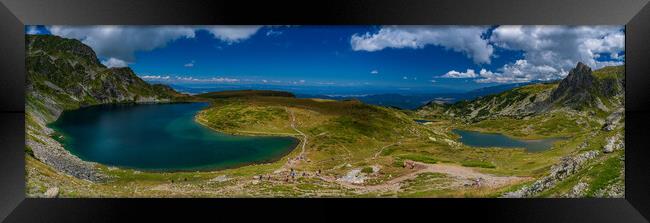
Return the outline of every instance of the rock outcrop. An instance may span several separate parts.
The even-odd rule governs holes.
[[[524,187],[516,191],[507,193],[501,196],[507,198],[519,198],[532,197],[545,190],[555,186],[559,182],[565,179],[575,173],[582,168],[585,163],[596,157],[600,153],[597,151],[588,151],[578,155],[565,157],[557,164],[551,167],[550,174],[536,181],[532,184]]]
[[[624,76],[621,70],[615,69],[616,67],[607,67],[597,71],[599,75],[595,75],[591,68],[584,64],[579,62],[575,68],[570,71],[566,78],[563,79],[551,95],[550,100],[550,104],[568,107],[578,110],[583,110],[587,108],[596,108],[608,112],[611,108],[606,105],[613,103],[617,105],[623,102],[619,99],[624,95]]]
[[[606,119],[605,123],[602,128],[603,130],[608,131],[612,131],[618,127],[622,125],[624,125],[623,119],[624,113],[624,108],[621,108],[609,115]]]
[[[591,68],[580,62],[579,62],[576,67],[572,69],[569,73],[566,78],[561,81],[556,89],[551,94],[550,100],[554,102],[564,101],[567,103],[580,103],[592,101],[590,91],[596,81],[594,75],[593,77]]]
[[[568,194],[563,197],[572,198],[578,198],[583,197],[583,194],[589,185],[588,184],[583,182],[580,182],[574,186]]]
[[[606,153],[611,153],[615,151],[616,150],[620,150],[624,149],[624,143],[621,136],[617,134],[611,137],[607,138],[606,143],[603,147],[603,152]]]
[[[54,198],[58,197],[59,192],[59,188],[57,187],[51,187],[53,188],[49,188],[44,194],[45,197],[48,198]]]
[[[532,84],[512,89],[496,94],[481,97],[468,101],[462,101],[452,104],[445,104],[429,103],[419,108],[416,113],[422,117],[437,118],[443,116],[470,122],[474,122],[492,118],[503,117],[521,118],[562,109],[571,109],[577,111],[590,110],[588,111],[600,110],[608,113],[622,106],[624,95],[624,71],[622,66],[605,67],[594,71],[584,63],[578,63],[565,78],[558,82]]]

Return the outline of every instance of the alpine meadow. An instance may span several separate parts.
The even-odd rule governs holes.
[[[522,198],[539,197],[564,198],[606,197],[623,198],[625,190],[625,74],[624,27],[618,26],[74,26],[25,26],[26,66],[25,134],[26,190],[28,197],[68,198],[199,197],[330,197]]]

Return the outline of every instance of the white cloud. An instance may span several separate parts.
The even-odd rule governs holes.
[[[205,26],[198,28],[205,30],[209,32],[216,38],[224,41],[230,43],[235,43],[249,38],[257,32],[262,26],[228,26],[218,25],[216,26]]]
[[[402,79],[405,80],[407,80],[409,78],[405,76],[404,75]]]
[[[476,63],[490,63],[492,55],[494,51],[493,46],[489,44],[488,40],[482,37],[488,30],[489,27],[469,26],[389,26],[387,27],[382,27],[377,33],[354,34],[351,38],[350,42],[353,50],[358,51],[377,51],[386,48],[408,48],[419,49],[429,45],[434,45],[443,47],[466,55]]]
[[[282,34],[283,32],[281,31],[269,30],[266,32],[266,36],[278,36]]]
[[[100,26],[51,26],[45,27],[54,35],[81,40],[85,44],[89,45],[100,57],[115,58],[132,64],[135,60],[134,53],[138,51],[148,51],[166,46],[170,42],[184,38],[194,38],[198,30],[207,30],[215,38],[230,44],[242,41],[249,38],[259,30],[261,26],[112,26],[102,25]]]
[[[231,83],[238,82],[241,80],[240,79],[224,77],[219,77],[201,78],[197,78],[190,76],[175,76],[173,77],[168,75],[164,76],[160,75],[143,75],[145,76],[140,76],[142,79],[149,80],[170,81],[175,82],[202,82],[227,83]]]
[[[474,80],[475,82],[482,83],[514,83],[529,82],[535,80],[540,80],[544,81],[560,79],[564,76],[567,71],[558,69],[548,65],[534,65],[525,60],[518,60],[512,64],[506,64],[503,68],[499,68],[500,72],[493,72],[482,69],[479,75],[482,78]]]
[[[373,74],[379,74],[379,71],[377,70],[371,70],[370,73]]]
[[[461,72],[453,70],[452,70],[448,72],[443,75],[439,76],[439,78],[474,78],[478,77],[478,74],[472,69],[467,69],[467,71],[465,72]]]
[[[190,63],[184,64],[184,67],[190,68],[194,67],[195,62],[193,59]]]
[[[567,71],[576,66],[577,62],[582,62],[595,69],[597,69],[617,61],[610,61],[606,62],[595,60],[602,54],[607,54],[617,59],[620,52],[624,51],[624,34],[621,26],[499,26],[492,33],[490,41],[496,46],[512,50],[520,50],[524,52],[524,58],[528,63],[534,67],[539,66],[550,66],[559,71],[563,70]]]
[[[54,35],[81,40],[83,43],[89,45],[100,57],[110,57],[129,62],[135,62],[134,52],[139,51],[149,51],[160,47],[164,47],[168,42],[182,38],[193,38],[195,35],[193,28],[178,26],[77,26],[51,26],[47,28]]]
[[[493,72],[483,69],[477,74],[472,70],[465,72],[458,72],[453,70],[438,77],[457,78],[477,78],[473,81],[480,83],[508,83],[527,82],[537,80],[547,81],[564,78],[568,73],[579,62],[583,62],[595,70],[605,66],[618,65],[623,64],[624,55],[619,54],[624,51],[624,34],[621,26],[500,26],[493,30],[490,40],[492,45],[506,49],[523,52],[523,58],[507,64]],[[607,61],[597,60],[602,54],[609,55],[611,59]]]
[[[116,67],[127,67],[128,65],[128,63],[122,60],[110,57],[112,58],[107,59],[109,60],[101,61],[102,65],[103,64],[107,67],[111,68]]]
[[[143,75],[145,76],[141,76],[139,77],[143,79],[156,80],[165,80],[170,79],[170,76],[153,75]]]
[[[27,26],[26,34],[34,35],[39,34],[40,34],[40,32],[37,27],[38,26]]]
[[[211,78],[206,81],[211,82],[226,82],[230,83],[234,82],[238,82],[241,80],[233,78],[227,78],[219,77],[217,78]]]

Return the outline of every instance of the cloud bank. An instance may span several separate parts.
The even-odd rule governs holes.
[[[215,38],[230,44],[236,43],[247,39],[254,35],[262,26],[112,26],[102,25],[100,26],[48,26],[47,29],[54,35],[69,38],[77,39],[90,46],[100,57],[111,58],[129,63],[135,62],[135,52],[140,51],[148,51],[166,46],[170,42],[180,39],[187,38],[194,38],[197,32],[201,30],[207,31]]]
[[[476,63],[490,63],[494,48],[489,43],[488,39],[483,38],[489,27],[475,26],[390,26],[383,27],[376,33],[354,34],[351,38],[350,42],[353,50],[358,51],[368,51],[370,52],[382,50],[386,48],[407,48],[418,49],[423,48],[428,45],[440,46],[466,55]]]
[[[594,69],[598,69],[607,66],[623,64],[624,56],[620,55],[624,50],[624,33],[621,26],[499,26],[492,31],[489,40],[491,45],[508,50],[523,52],[523,58],[504,65],[496,71],[481,70],[479,74],[474,73],[474,69],[463,73],[452,70],[440,76],[444,78],[478,78],[474,81],[480,83],[500,83],[527,82],[535,80],[551,80],[563,78],[571,68],[575,67],[578,62],[583,62]],[[610,57],[606,60],[601,60],[605,55]]]
[[[199,78],[197,78],[190,76],[176,76],[164,75],[166,76],[160,75],[144,75],[139,77],[145,80],[158,81],[169,81],[192,82],[199,82],[222,83],[231,83],[240,82],[240,79],[224,77]]]
[[[101,61],[101,63],[105,65],[105,66],[109,68],[120,67],[127,67],[128,65],[128,63],[119,59],[113,58],[112,57],[107,60]]]

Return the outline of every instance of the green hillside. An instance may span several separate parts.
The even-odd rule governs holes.
[[[247,90],[205,93],[196,97],[180,94],[167,86],[149,84],[137,77],[130,68],[108,68],[100,63],[92,49],[78,41],[50,36],[27,36],[27,54],[26,151],[27,197],[42,197],[55,187],[59,197],[503,197],[622,197],[624,174],[624,71],[622,67],[607,67],[594,71],[580,63],[562,81],[528,85],[496,94],[451,104],[430,103],[414,111],[408,111],[365,104],[357,100],[333,100],[298,98],[288,92]],[[194,117],[197,122],[216,131],[240,135],[281,135],[293,137],[301,141],[295,149],[279,160],[222,170],[182,172],[146,172],[83,161],[70,153],[58,142],[62,136],[47,126],[65,110],[106,103],[161,103],[197,100],[207,101],[211,104]],[[561,138],[547,150],[531,153],[521,148],[479,148],[462,144],[453,129],[473,130],[485,133],[499,133],[521,140],[536,140],[554,137]],[[418,123],[413,119],[426,119],[427,123]]]

